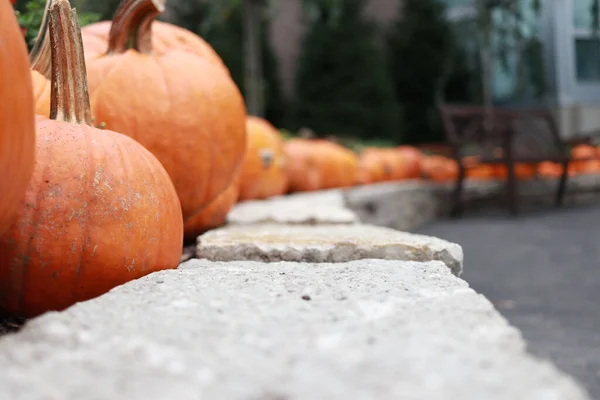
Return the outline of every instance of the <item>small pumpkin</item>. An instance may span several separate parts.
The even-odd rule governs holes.
[[[187,221],[184,226],[184,238],[186,242],[194,241],[198,236],[207,231],[225,225],[229,213],[238,200],[239,196],[239,179],[237,176],[227,189],[223,192],[208,206],[195,216]]]
[[[320,168],[317,160],[317,156],[314,150],[313,139],[305,138],[296,138],[285,141],[284,148],[286,162],[285,167],[288,180],[288,190],[294,192],[315,191],[322,188],[323,173]]]
[[[35,168],[16,220],[0,238],[0,308],[4,314],[32,317],[50,310],[61,310],[75,303],[98,296],[116,286],[158,270],[176,268],[179,263],[183,238],[183,224],[180,205],[174,188],[166,171],[154,156],[131,138],[112,131],[96,129],[90,126],[90,111],[80,33],[75,12],[67,0],[53,0],[49,16],[52,51],[52,118],[37,116],[37,157]]]
[[[184,220],[192,218],[200,212],[230,185],[246,151],[246,109],[242,95],[226,70],[195,54],[175,49],[157,53],[152,48],[151,25],[164,8],[164,0],[125,0],[116,12],[111,27],[106,55],[88,61],[88,75],[92,112],[97,122],[104,123],[106,127],[130,136],[151,151],[162,163],[172,179],[180,198]]]
[[[563,166],[559,163],[548,161],[544,161],[539,164],[537,170],[538,175],[542,178],[549,178],[553,179],[562,177],[563,171]],[[569,171],[570,176],[574,175],[573,171]]]
[[[240,172],[239,197],[240,201],[255,199],[262,199],[283,194],[287,191],[287,176],[285,170],[284,142],[279,132],[267,121],[261,118],[250,116],[247,119],[247,151]]]
[[[359,160],[357,155],[349,149],[342,146],[342,145],[325,140],[315,140],[316,147],[317,161],[322,172],[322,189],[345,188],[354,186],[358,183],[359,173]]]
[[[458,166],[455,160],[439,155],[430,155],[423,157],[421,165],[424,177],[433,181],[442,183],[449,182],[456,180],[458,175]]]
[[[390,179],[392,172],[384,157],[381,156],[380,148],[368,147],[360,152],[359,163],[359,175],[358,179],[360,184],[370,184],[382,182]]]
[[[497,178],[497,169],[495,165],[490,164],[480,163],[480,158],[477,156],[468,156],[463,158],[462,162],[466,169],[465,172],[467,178],[475,180],[491,180]]]
[[[407,166],[403,156],[400,152],[392,148],[366,148],[361,154],[359,161],[359,182],[368,183],[383,182],[394,181],[404,179],[408,174],[406,170]]]
[[[571,155],[574,160],[569,164],[570,171],[576,174],[587,174],[600,173],[600,160],[596,148],[591,145],[582,144],[573,147],[571,151]]]
[[[34,168],[35,150],[35,125],[34,102],[32,91],[32,82],[28,72],[29,65],[25,43],[21,35],[13,7],[7,1],[0,1],[0,100],[2,104],[0,118],[0,170],[3,174],[0,180],[0,234],[7,229],[13,219],[26,190]]]
[[[403,160],[402,175],[402,179],[416,179],[421,177],[421,164],[423,156],[422,152],[418,149],[412,146],[400,146],[395,149],[399,154]]]

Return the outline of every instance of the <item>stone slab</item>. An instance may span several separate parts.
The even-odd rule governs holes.
[[[589,400],[588,396],[573,380],[548,363],[529,356],[519,331],[508,325],[488,301],[451,273],[441,262],[423,263],[371,260],[339,264],[256,263],[252,262],[220,263],[192,260],[178,270],[156,273],[117,288],[102,297],[77,305],[61,313],[51,313],[29,322],[20,333],[0,338],[0,395],[9,400],[181,400],[214,399],[241,400],[310,399],[397,400]]]
[[[423,261],[439,260],[445,263],[454,274],[460,275],[462,271],[463,253],[460,245],[436,238],[397,231],[389,228],[366,225],[330,225],[314,226],[292,225],[263,224],[248,226],[232,226],[210,231],[199,237],[196,257],[213,261],[226,261],[247,260],[269,262],[285,261],[300,262],[344,262],[362,259],[377,259]]]
[[[410,231],[437,218],[448,215],[451,206],[450,199],[453,184],[441,184],[420,180],[393,182],[361,186],[348,190],[344,194],[344,200],[347,207],[358,215],[359,219],[364,223],[388,227],[403,231]],[[465,186],[465,199],[480,199],[494,196],[501,188],[501,184],[497,182],[488,182],[466,181]]]
[[[340,189],[320,192],[302,193],[277,197],[266,200],[242,202],[236,205],[229,213],[227,223],[235,225],[242,225],[262,223],[305,224],[313,225],[318,224],[352,224],[360,222],[358,216],[346,207],[343,193]]]

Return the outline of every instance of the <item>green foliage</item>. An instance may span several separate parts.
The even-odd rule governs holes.
[[[401,11],[387,38],[387,48],[389,56],[389,65],[396,96],[402,108],[402,124],[406,131],[404,140],[408,143],[440,142],[445,138],[437,107],[438,100],[442,97],[447,77],[456,66],[452,62],[461,58],[454,57],[456,51],[452,28],[445,18],[445,7],[436,0],[405,0],[401,6]]]
[[[17,3],[16,7],[18,15],[19,24],[26,29],[26,38],[28,46],[30,50],[34,43],[43,19],[44,12],[46,5],[46,0],[28,0],[30,1]],[[98,14],[86,12],[82,12],[78,14],[79,24],[83,26],[97,21],[100,17]]]
[[[171,2],[169,11],[175,23],[204,37],[213,47],[221,57],[229,69],[234,80],[242,92],[245,93],[244,76],[243,23],[243,11],[241,2],[237,0],[228,3],[224,1],[216,7],[200,2],[191,2],[184,0]],[[279,66],[269,39],[269,22],[265,14],[261,28],[262,56],[262,62],[264,78],[265,117],[276,126],[285,126],[287,107],[281,88],[279,73]]]
[[[118,7],[122,0],[71,0],[71,4],[75,6],[79,13],[79,11],[96,15],[97,20],[109,20],[113,18],[114,13]]]
[[[398,117],[398,107],[382,50],[377,46],[375,26],[364,19],[363,12],[364,0],[345,0],[341,2],[323,1],[311,1],[313,9],[307,32],[302,42],[296,79],[296,119],[297,125],[307,126],[321,135],[353,136],[365,139],[385,138],[397,141],[401,140]],[[335,5],[335,10],[329,7],[328,3]]]

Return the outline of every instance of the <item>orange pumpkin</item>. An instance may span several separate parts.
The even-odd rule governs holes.
[[[220,194],[212,203],[195,216],[187,221],[184,226],[185,238],[186,241],[193,240],[206,231],[225,225],[228,214],[238,200],[239,196],[239,180],[237,177],[225,191]]]
[[[490,164],[480,163],[480,160],[478,156],[468,156],[463,158],[462,162],[465,168],[466,177],[470,179],[477,180],[491,180],[497,178],[497,169],[495,165]]]
[[[158,270],[176,268],[180,260],[183,235],[183,224],[179,202],[173,185],[163,167],[153,155],[132,139],[114,132],[99,130],[89,126],[90,112],[86,83],[83,53],[77,19],[67,0],[55,0],[49,15],[52,44],[52,119],[37,116],[37,159],[34,172],[16,220],[0,239],[0,309],[6,314],[31,317],[50,310],[61,310],[75,303],[98,296],[116,286]]]
[[[112,129],[132,137],[147,148],[161,161],[175,185],[181,202],[184,220],[188,220],[196,215],[230,185],[246,151],[246,109],[241,93],[227,72],[205,58],[183,51],[166,49],[164,53],[153,53],[149,27],[164,8],[164,0],[125,0],[115,14],[111,31],[107,55],[89,61],[87,69],[93,116],[98,123],[104,123],[107,129]]]
[[[162,55],[173,50],[182,50],[205,58],[210,62],[228,71],[224,63],[221,58],[213,48],[203,39],[192,32],[178,26],[168,23],[155,20],[152,24],[151,38],[153,53],[157,55]],[[88,25],[82,29],[82,34],[86,58],[87,61],[103,56],[107,50],[112,21],[102,21]]]
[[[596,148],[591,145],[582,144],[573,147],[571,151],[571,155],[574,160],[569,165],[570,172],[577,174],[581,174],[600,173],[600,160]]]
[[[284,142],[279,132],[268,122],[261,118],[251,116],[247,117],[247,149],[240,173],[239,200],[261,199],[284,194],[287,188],[287,176],[285,170]]]
[[[458,173],[458,166],[456,161],[444,156],[438,155],[432,155],[423,157],[421,165],[422,170],[425,177],[435,182],[449,182],[457,179]]]
[[[371,184],[385,181],[390,179],[391,171],[384,158],[381,156],[380,149],[370,147],[364,149],[361,153],[359,159],[359,183],[364,184]]]
[[[421,177],[421,165],[423,154],[416,148],[412,146],[400,146],[395,149],[399,153],[403,160],[403,172],[402,174],[404,179],[415,179]]]
[[[544,161],[539,164],[537,170],[538,175],[543,178],[557,178],[561,177],[563,172],[563,166],[559,163],[548,161]],[[570,170],[568,175],[574,175]]]
[[[304,138],[295,138],[284,142],[284,150],[286,162],[285,164],[286,174],[288,178],[288,190],[292,192],[315,191],[322,188],[322,173],[317,162],[316,155],[313,151],[312,139]]]
[[[297,138],[289,140],[285,143],[286,171],[288,178],[290,191],[310,191],[335,188],[340,188],[353,186],[359,182],[359,161],[357,156],[351,151],[340,145],[321,139],[314,139]]]
[[[359,162],[359,182],[364,183],[369,183],[393,181],[397,180],[404,179],[409,172],[405,171],[406,164],[401,152],[391,148],[366,148],[361,154]]]
[[[19,204],[23,197],[34,168],[35,148],[35,127],[34,100],[32,94],[32,84],[29,72],[29,63],[27,57],[27,50],[17,22],[14,9],[8,1],[0,1],[0,100],[2,104],[0,119],[0,170],[3,174],[0,180],[0,234],[5,231],[17,212]]]
[[[359,169],[359,161],[357,156],[350,150],[338,144],[325,140],[313,140],[313,149],[316,153],[317,159],[317,164],[321,172],[321,189],[345,188],[353,186],[358,183]]]

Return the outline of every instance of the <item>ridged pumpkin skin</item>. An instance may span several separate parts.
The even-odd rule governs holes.
[[[106,123],[106,128],[128,135],[140,143],[154,154],[164,166],[173,181],[181,202],[184,222],[196,215],[230,185],[246,151],[246,107],[241,93],[225,69],[216,65],[205,58],[180,50],[167,51],[161,54],[139,44],[135,49],[127,49],[131,43],[129,38],[137,32],[132,21],[145,18],[150,22],[159,13],[146,15],[151,5],[161,1],[139,0],[127,0],[122,4],[131,6],[123,8],[135,16],[125,14],[121,20],[117,12],[113,21],[113,30],[116,34],[115,45],[107,55],[89,61],[87,67],[91,106],[96,123]],[[146,46],[151,42],[138,35],[138,41]]]
[[[14,9],[8,1],[0,1],[0,100],[3,104],[0,108],[0,182],[0,234],[6,230],[13,219],[24,195],[34,167],[35,151],[35,124],[34,103],[27,51],[23,37],[17,22]]]
[[[37,161],[34,172],[17,220],[0,242],[0,308],[13,315],[33,316],[49,310],[61,310],[77,302],[98,296],[116,286],[159,270],[178,267],[182,243],[182,227],[181,212],[174,189],[166,172],[150,153],[130,138],[110,131],[103,131],[83,125],[76,125],[50,120],[42,116],[38,117]]]
[[[221,58],[213,48],[203,39],[192,32],[178,26],[168,23],[160,21],[155,21],[152,25],[152,45],[154,54],[161,55],[173,50],[179,50],[186,51],[199,56],[205,57],[208,61],[226,69],[225,65]],[[106,52],[108,44],[110,30],[112,21],[102,21],[82,27],[82,36],[84,45],[86,60],[97,58],[101,56]]]
[[[247,151],[240,171],[239,196],[240,200],[261,199],[284,194],[287,188],[287,176],[285,170],[285,163],[284,142],[277,129],[264,119],[250,116],[247,119]]]
[[[174,188],[166,171],[154,156],[131,138],[108,130],[99,130],[89,126],[89,103],[86,90],[83,55],[76,17],[67,0],[53,0],[51,19],[53,83],[52,98],[54,119],[38,116],[36,122],[37,128],[35,168],[16,220],[0,239],[0,309],[5,314],[30,317],[52,310],[61,310],[77,302],[98,296],[116,286],[159,270],[176,268],[179,263],[183,238],[183,224],[180,205]]]
[[[187,221],[184,226],[185,241],[189,241],[194,239],[201,234],[209,230],[225,225],[228,214],[238,200],[239,194],[238,181],[237,179],[208,206],[195,216]]]

